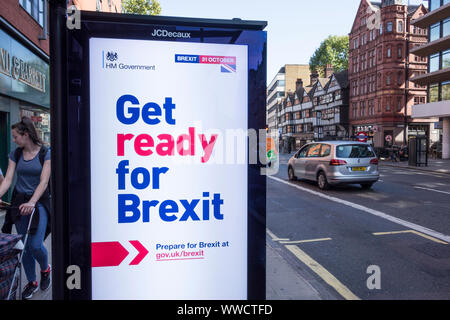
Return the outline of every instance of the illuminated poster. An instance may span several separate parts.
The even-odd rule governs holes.
[[[247,46],[241,45],[91,38],[89,43],[90,101],[92,293],[92,299],[247,299],[247,145],[240,143],[230,145],[230,139],[224,139],[227,132],[246,132],[248,125],[248,57]]]

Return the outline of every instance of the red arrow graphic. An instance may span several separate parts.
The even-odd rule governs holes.
[[[127,257],[129,253],[119,242],[115,241],[116,242],[95,242],[91,244],[92,267],[100,267],[117,266]],[[130,265],[138,265],[145,257],[149,252],[138,240],[133,240],[129,242],[138,250],[138,254],[130,263]]]
[[[144,258],[148,253],[149,252],[139,241],[135,240],[131,241],[129,241],[138,251],[139,252],[137,256],[130,262],[130,265],[138,265]]]
[[[117,266],[128,256],[129,252],[118,242],[95,242],[91,244],[92,267],[98,267]]]

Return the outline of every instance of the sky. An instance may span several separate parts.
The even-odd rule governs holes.
[[[330,35],[348,35],[352,26],[360,0],[228,0],[224,1],[212,0],[159,0],[162,9],[161,16],[191,17],[215,19],[225,19],[240,18],[244,20],[252,20],[267,21],[268,25],[265,30],[268,34],[267,69],[267,83],[271,81],[281,67],[286,64],[308,64],[310,58],[323,40]],[[419,4],[426,1],[410,0],[410,4]]]

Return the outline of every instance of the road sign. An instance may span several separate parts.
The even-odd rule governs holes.
[[[367,136],[366,132],[360,132],[356,135],[356,139],[360,142],[367,142],[367,140],[368,136]]]
[[[385,139],[387,142],[391,142],[392,140],[392,136],[391,135],[387,135],[386,134]]]
[[[56,103],[53,112],[63,111],[68,113],[60,118],[61,125],[54,129],[55,140],[64,139],[65,146],[56,150],[70,150],[57,165],[65,166],[56,179],[65,187],[54,191],[59,205],[68,209],[64,216],[56,217],[56,225],[66,225],[68,230],[58,229],[56,236],[63,242],[55,242],[55,251],[68,253],[55,258],[57,268],[65,270],[67,264],[80,266],[83,275],[81,292],[65,292],[64,297],[103,299],[265,299],[265,267],[263,258],[265,250],[265,215],[266,181],[259,168],[248,161],[247,135],[242,141],[225,138],[229,131],[247,133],[250,129],[265,130],[264,101],[257,98],[264,95],[266,84],[265,58],[266,34],[263,30],[265,22],[189,19],[107,14],[83,12],[80,30],[60,29],[71,45],[52,49],[53,57],[61,58],[69,74],[53,74],[54,84],[65,84],[52,90]],[[275,148],[262,153],[273,159],[277,155]],[[255,154],[265,144],[258,141]],[[65,284],[58,278],[55,283],[57,287]],[[225,144],[227,139],[233,143],[229,149]],[[68,134],[57,131],[68,127]]]

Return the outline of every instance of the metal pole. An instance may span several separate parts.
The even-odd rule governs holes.
[[[405,101],[404,122],[404,133],[403,142],[406,147],[407,142],[408,124],[408,101],[409,79],[409,38],[410,26],[408,22],[408,8],[406,11],[406,17],[405,30],[406,38],[405,69]],[[409,1],[408,4],[409,6]]]
[[[51,181],[52,189],[52,258],[53,269],[52,294],[53,299],[59,300],[67,298],[68,294],[65,288],[65,270],[68,260],[68,255],[63,248],[68,244],[67,221],[67,210],[66,206],[68,193],[66,180],[67,174],[67,116],[66,105],[67,89],[65,86],[65,80],[67,72],[67,62],[62,58],[66,56],[66,29],[66,0],[50,0],[49,16],[50,46],[50,76],[51,98],[51,126],[52,130],[51,139],[51,143],[53,152],[51,153],[52,169]]]

